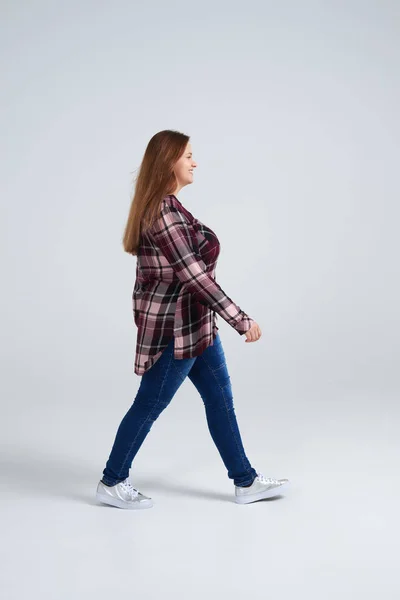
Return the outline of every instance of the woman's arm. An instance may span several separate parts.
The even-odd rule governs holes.
[[[254,320],[241,310],[225,293],[214,279],[206,272],[204,262],[197,258],[193,248],[190,230],[190,225],[183,214],[175,207],[167,205],[162,207],[161,214],[155,222],[151,230],[154,240],[184,286],[193,296],[196,301],[208,307],[217,313],[241,335],[249,330]]]

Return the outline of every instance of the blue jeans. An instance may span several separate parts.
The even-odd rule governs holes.
[[[257,474],[245,454],[235,414],[230,378],[220,337],[218,332],[212,345],[208,346],[202,354],[196,357],[176,360],[173,355],[174,349],[174,338],[153,366],[142,375],[140,384],[135,400],[122,420],[117,431],[114,443],[103,473],[102,481],[110,486],[127,479],[133,459],[158,416],[168,405],[187,376],[194,384],[201,396],[204,403],[208,427],[212,438],[226,467],[228,476],[236,486],[251,485]]]

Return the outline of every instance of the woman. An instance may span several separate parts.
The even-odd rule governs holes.
[[[97,487],[96,497],[100,502],[122,508],[150,508],[154,501],[133,487],[127,478],[132,461],[156,419],[167,406],[187,375],[203,398],[209,431],[235,487],[235,502],[245,504],[278,494],[289,480],[266,478],[253,468],[245,454],[234,410],[231,385],[217,323],[217,313],[249,342],[256,342],[262,335],[257,323],[229,298],[216,282],[215,271],[220,249],[218,238],[214,232],[191,214],[176,197],[183,187],[193,182],[193,173],[196,166],[188,136],[177,131],[165,130],[153,136],[146,149],[138,176],[123,240],[124,251],[137,256],[135,285],[133,291],[133,311],[135,323],[138,328],[134,372],[142,377],[135,400],[120,423],[111,452]]]

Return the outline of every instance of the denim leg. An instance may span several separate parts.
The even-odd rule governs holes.
[[[199,392],[204,402],[208,427],[213,440],[227,469],[229,477],[237,487],[251,484],[257,475],[256,471],[251,465],[245,454],[235,413],[231,384],[221,340],[218,332],[213,345],[207,347],[205,351],[199,356],[189,372],[188,376]]]
[[[102,480],[109,485],[114,485],[128,477],[133,459],[157,418],[168,405],[196,360],[196,357],[180,360],[180,372],[174,366],[174,341],[174,338],[156,362],[142,377],[138,392],[133,403],[119,425],[111,452],[103,472]]]

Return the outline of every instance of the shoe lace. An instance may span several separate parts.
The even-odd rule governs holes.
[[[273,478],[267,477],[264,476],[261,472],[257,472],[257,475],[260,481],[264,483],[277,483],[277,480]]]
[[[121,486],[133,497],[137,496],[138,494],[138,490],[132,486],[132,485],[128,479],[125,480],[121,482]]]

